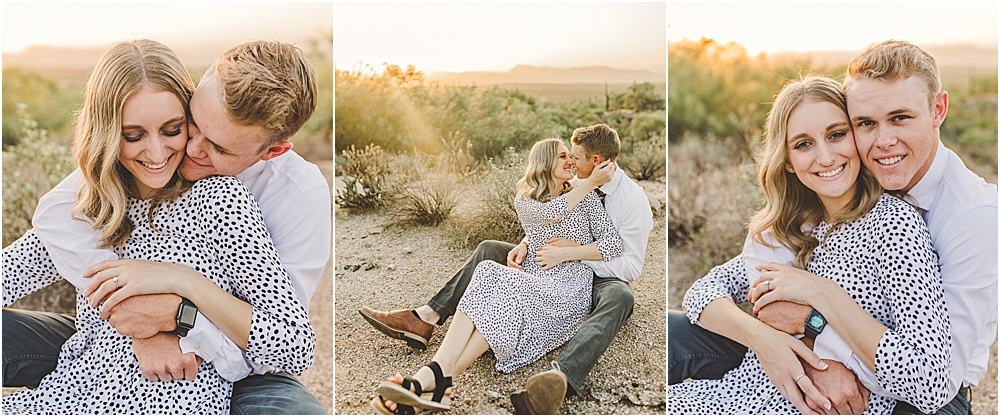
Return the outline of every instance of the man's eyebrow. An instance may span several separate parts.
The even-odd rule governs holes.
[[[856,121],[862,121],[873,120],[873,118],[869,116],[853,116],[851,119],[851,120]]]
[[[216,148],[216,149],[226,153],[232,153],[231,151],[213,141],[209,138],[207,136],[203,138],[209,142],[212,146]]]

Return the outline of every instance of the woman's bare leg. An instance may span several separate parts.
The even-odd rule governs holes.
[[[453,372],[453,376],[456,376],[464,372],[471,363],[483,355],[490,347],[487,341],[477,329],[474,329],[465,349],[455,365]]]

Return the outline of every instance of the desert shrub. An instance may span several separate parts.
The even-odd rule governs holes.
[[[10,146],[3,154],[3,246],[7,245],[31,228],[31,220],[39,198],[70,173],[73,167],[70,149],[64,146],[53,144],[49,139],[47,130],[39,128],[38,123],[30,116],[26,105],[19,105],[17,111],[21,128],[18,145]]]
[[[344,208],[377,209],[387,204],[392,195],[389,178],[392,173],[390,165],[393,158],[383,155],[382,149],[376,145],[368,145],[358,151],[353,145],[341,153],[347,163],[341,166],[345,184],[345,188],[337,192],[335,199],[337,204]]]
[[[620,165],[628,173],[630,177],[636,180],[657,180],[663,178],[666,172],[666,150],[664,141],[662,139],[644,142],[637,146],[634,151],[620,158]]]
[[[417,224],[427,226],[437,226],[449,218],[461,200],[461,189],[455,185],[460,182],[455,175],[439,174],[415,182],[404,188],[394,204],[395,209],[394,218],[397,223],[410,224]]]
[[[668,245],[672,248],[684,246],[700,254],[705,266],[713,266],[727,260],[740,250],[750,216],[762,205],[763,196],[756,184],[755,167],[753,162],[743,159],[738,150],[733,149],[722,142],[687,140],[683,143],[670,145],[670,156],[668,196],[669,201],[668,236]]]
[[[524,156],[509,147],[500,158],[488,160],[482,177],[474,186],[479,203],[473,213],[457,225],[459,244],[468,248],[473,248],[484,240],[495,240],[509,242],[518,242],[525,236],[514,208],[515,187],[517,181],[524,173]]]
[[[3,233],[2,240],[5,247],[18,238],[31,228],[31,219],[37,205],[37,200],[73,170],[70,148],[52,143],[49,139],[47,130],[39,128],[38,124],[28,112],[27,105],[18,105],[17,112],[20,127],[18,145],[10,146],[2,154]],[[67,282],[61,281],[23,299],[12,306],[17,308],[65,313],[75,312],[75,289]]]

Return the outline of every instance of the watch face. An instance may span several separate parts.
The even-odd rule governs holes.
[[[810,319],[810,323],[811,327],[817,328],[821,327],[825,323],[823,318],[819,316],[812,316]]]
[[[187,307],[189,306],[184,306],[181,311],[180,322],[186,325],[191,326],[193,325],[197,312],[196,308]]]

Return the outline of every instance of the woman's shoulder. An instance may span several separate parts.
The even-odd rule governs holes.
[[[877,219],[893,219],[910,220],[921,219],[916,207],[912,205],[908,202],[894,195],[887,193],[883,193],[871,211],[869,217]]]
[[[238,179],[232,176],[213,176],[196,181],[189,191],[186,193],[189,198],[196,199],[206,199],[219,201],[230,200],[238,200],[252,197],[246,186]]]

